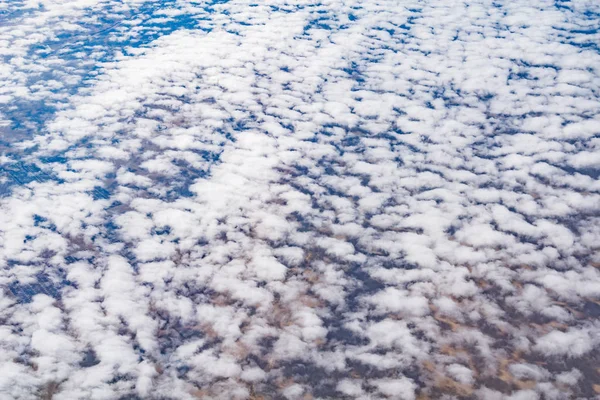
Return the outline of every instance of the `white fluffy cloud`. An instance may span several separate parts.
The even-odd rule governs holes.
[[[0,287],[0,392],[11,398],[223,398],[399,398],[469,396],[484,399],[591,398],[599,340],[596,320],[600,313],[598,140],[600,59],[591,26],[600,10],[593,1],[496,3],[356,1],[251,3],[238,1],[41,0],[0,4],[0,101]]]

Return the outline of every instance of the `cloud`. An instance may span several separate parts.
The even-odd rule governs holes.
[[[598,339],[594,333],[588,329],[571,329],[565,332],[555,330],[539,338],[534,348],[541,353],[551,355],[564,355],[570,357],[580,357],[591,351],[597,345]]]
[[[589,2],[514,1],[509,4],[393,2],[225,2],[45,0],[1,5],[4,24],[0,29],[0,141],[0,311],[5,328],[0,328],[0,390],[12,398],[50,397],[73,398],[218,398],[283,397],[406,398],[453,396],[465,393],[481,399],[590,398],[589,370],[597,347],[598,281],[598,164],[598,53],[588,26],[600,9]]]

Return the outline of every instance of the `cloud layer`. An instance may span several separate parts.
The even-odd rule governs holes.
[[[593,398],[599,390],[600,298],[600,100],[599,6],[593,1],[432,2],[356,1],[296,2],[91,0],[43,1],[0,4],[0,105],[0,347],[0,393],[7,398],[100,399],[252,399],[264,398],[415,399],[419,398],[528,399]]]

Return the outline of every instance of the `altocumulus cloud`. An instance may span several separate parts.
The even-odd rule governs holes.
[[[260,398],[419,399],[431,398],[526,399],[594,398],[599,390],[600,300],[600,96],[599,5],[592,1],[340,1],[247,1],[38,0],[0,3],[0,355],[0,395],[7,399],[256,399]]]

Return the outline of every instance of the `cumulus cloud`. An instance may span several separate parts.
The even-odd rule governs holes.
[[[599,343],[597,318],[600,314],[598,138],[600,59],[590,27],[600,10],[593,2],[514,1],[509,4],[366,1],[296,2],[192,1],[96,0],[42,1],[0,3],[0,104],[0,315],[0,391],[12,398],[216,398],[380,398],[471,397],[485,399],[592,398],[591,374]]]

